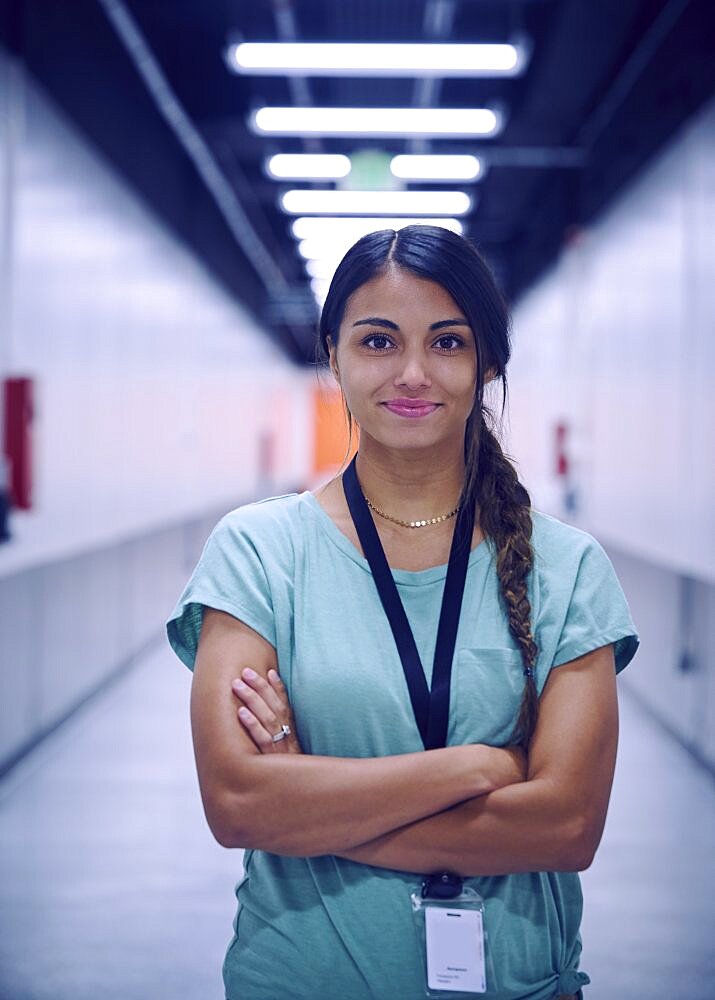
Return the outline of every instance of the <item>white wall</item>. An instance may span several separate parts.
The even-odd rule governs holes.
[[[225,511],[252,498],[304,487],[312,467],[312,374],[296,369],[79,134],[44,94],[0,51],[0,376],[32,376],[37,386],[37,416],[34,429],[34,508],[12,514],[13,541],[0,546],[0,772],[114,676],[129,668],[151,642],[163,641],[163,625],[213,525]],[[273,472],[260,471],[259,447],[266,435],[273,436]]]
[[[34,511],[13,516],[16,540],[0,549],[0,573],[113,542],[153,528],[187,519],[224,504],[228,508],[258,492],[281,492],[304,480],[312,460],[309,391],[315,379],[291,364],[266,335],[118,177],[27,77],[22,77],[0,53],[0,179],[5,177],[5,242],[0,241],[8,297],[0,307],[5,334],[0,359],[1,375],[30,375],[36,379],[37,402]],[[276,472],[272,482],[259,482],[258,441],[267,434],[275,436]]]
[[[711,278],[715,250],[715,101],[677,133],[666,150],[624,191],[597,223],[583,232],[581,242],[565,249],[556,267],[515,309],[514,351],[510,369],[512,448],[536,505],[559,514],[561,508],[553,472],[553,425],[565,418],[574,432],[572,451],[582,503],[575,522],[614,545],[673,570],[715,583],[715,520],[713,516],[715,435],[715,286]]]
[[[643,642],[635,661],[618,680],[709,768],[715,768],[715,555],[714,481],[715,289],[712,278],[715,243],[715,101],[674,135],[668,147],[620,196],[578,242],[565,248],[558,263],[519,305],[514,314],[514,350],[508,373],[510,390],[510,433],[507,444],[535,506],[580,526],[598,537],[613,559]],[[574,513],[564,505],[563,480],[555,475],[554,426],[561,420],[569,425],[567,453],[572,462],[579,503]]]

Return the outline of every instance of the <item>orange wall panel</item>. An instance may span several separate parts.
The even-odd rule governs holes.
[[[340,467],[345,457],[348,444],[347,420],[343,409],[342,396],[339,390],[316,387],[313,392],[314,430],[314,455],[313,472],[317,474]],[[352,453],[357,449],[357,433],[354,429]]]

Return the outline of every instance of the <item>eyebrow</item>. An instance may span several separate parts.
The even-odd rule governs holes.
[[[353,323],[353,327],[364,325],[376,325],[399,331],[399,326],[392,321],[384,318],[374,317],[364,318]],[[460,318],[439,321],[430,325],[429,330],[432,331],[458,325],[470,327],[468,321]]]

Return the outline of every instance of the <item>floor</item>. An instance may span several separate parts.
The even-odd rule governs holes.
[[[210,835],[204,819],[196,783],[188,717],[190,672],[163,646],[97,697],[28,756],[0,784],[0,1000],[222,1000],[221,962],[232,931],[235,883],[241,876],[241,853],[221,848]],[[711,944],[715,912],[715,784],[647,715],[621,686],[621,734],[618,765],[605,833],[596,861],[582,876],[585,900],[582,967],[591,977],[584,1000],[710,1000],[715,994],[715,952]]]

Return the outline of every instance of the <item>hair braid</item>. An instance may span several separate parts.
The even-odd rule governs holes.
[[[538,713],[538,696],[533,670],[538,652],[531,630],[531,608],[527,590],[527,580],[533,564],[533,552],[530,540],[532,532],[531,503],[529,493],[519,481],[515,468],[504,453],[497,438],[488,428],[482,415],[479,431],[479,472],[476,486],[481,530],[493,539],[497,552],[496,569],[510,630],[519,645],[524,665],[525,685],[517,719],[509,743],[528,746],[536,724]]]

